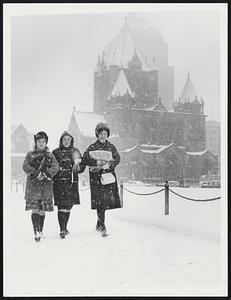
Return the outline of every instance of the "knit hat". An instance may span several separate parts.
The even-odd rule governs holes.
[[[48,141],[48,137],[46,133],[42,131],[38,132],[35,136],[34,134],[34,141],[36,144],[37,140],[41,139],[45,139],[47,145]]]
[[[99,123],[98,123],[95,129],[95,134],[98,139],[98,137],[99,133],[103,131],[103,130],[107,131],[107,137],[111,136],[110,135],[110,130],[107,124],[101,122]]]

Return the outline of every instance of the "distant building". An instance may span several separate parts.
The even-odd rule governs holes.
[[[74,137],[74,145],[79,148],[81,152],[85,151],[86,147],[87,147],[96,139],[95,134],[95,128],[97,123],[102,122],[106,122],[104,115],[102,115],[90,112],[85,112],[77,111],[75,107],[74,106],[73,110],[68,128],[68,132]]]
[[[121,152],[122,156],[122,160],[121,164],[118,168],[119,173],[122,178],[127,179],[136,178],[134,179],[149,182],[154,182],[168,180],[181,180],[183,177],[191,180],[199,180],[200,176],[210,173],[215,175],[217,172],[217,157],[208,150],[205,150],[201,152],[186,152],[184,148],[178,146],[173,143],[166,145],[158,145],[144,144],[135,146],[129,149],[126,149]]]
[[[221,151],[221,133],[220,122],[219,122],[212,120],[207,120],[205,126],[206,124],[206,147],[212,152],[220,155]]]
[[[119,176],[153,180],[154,176],[160,179],[178,179],[182,177],[197,178],[210,172],[217,172],[217,156],[206,149],[204,102],[202,98],[199,99],[188,74],[182,93],[175,103],[169,101],[173,92],[173,84],[174,76],[172,67],[168,66],[167,57],[167,45],[161,34],[150,30],[144,32],[140,29],[133,30],[126,21],[118,36],[109,44],[98,58],[94,73],[94,112],[90,113],[73,111],[69,127],[69,131],[73,134],[82,152],[95,138],[94,130],[97,122],[107,122],[111,131],[111,139],[121,153],[121,163],[118,167]],[[156,55],[151,56],[152,52]]]
[[[213,120],[209,120],[207,121],[206,122],[206,147],[213,153],[217,154],[218,156],[218,172],[220,175],[221,167],[221,131],[220,122],[218,122]]]
[[[110,126],[113,134],[121,137],[122,141],[121,147],[127,148],[131,147],[136,143],[140,144],[148,142],[154,144],[167,145],[173,142],[177,145],[187,148],[187,151],[201,151],[205,149],[205,122],[204,105],[203,98],[199,101],[189,75],[188,76],[180,97],[174,105],[173,111],[168,111],[160,98],[158,98],[158,73],[156,70],[144,71],[142,62],[136,49],[135,49],[127,68],[121,68],[117,65],[105,65],[104,56],[99,59],[94,74],[94,105],[95,113],[103,115]]]
[[[92,112],[89,112],[77,111],[75,107],[74,106],[73,110],[69,124],[68,128],[68,132],[74,137],[74,146],[76,146],[81,152],[82,154],[86,149],[87,147],[97,139],[95,135],[95,129],[96,125],[100,122],[106,123],[105,115],[101,114],[97,114]],[[109,139],[112,143],[115,142],[117,143],[119,139],[118,136],[111,134],[109,138]]]
[[[33,134],[28,131],[24,126],[25,125],[21,124],[17,126],[12,126],[11,137],[11,175],[12,179],[19,180],[25,180],[26,175],[22,169],[22,165],[27,152],[31,150],[33,146],[34,143]]]
[[[33,135],[33,134],[27,131],[27,130],[22,123],[17,126],[12,126],[11,137],[11,152],[14,153],[26,153],[31,149],[34,142]]]

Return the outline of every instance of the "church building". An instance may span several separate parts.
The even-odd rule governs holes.
[[[94,140],[94,128],[96,124],[92,119],[108,123],[111,131],[111,137],[121,154],[121,164],[118,168],[119,173],[122,177],[153,181],[157,178],[172,180],[184,177],[199,179],[200,176],[209,172],[217,173],[217,156],[206,149],[204,102],[202,98],[199,99],[191,80],[189,73],[181,94],[177,101],[171,105],[169,110],[168,99],[159,98],[159,71],[155,64],[158,59],[148,60],[143,56],[144,51],[136,41],[129,25],[126,21],[120,33],[103,52],[98,58],[94,73],[94,112],[88,113],[73,111],[69,129],[74,134],[74,128],[81,127],[81,119],[85,119],[86,126],[92,127],[91,138],[83,134],[84,128],[75,133],[79,138],[79,144],[83,149],[89,142]],[[74,127],[74,123],[79,124]]]

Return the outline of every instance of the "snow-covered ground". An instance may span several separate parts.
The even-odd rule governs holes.
[[[65,239],[61,240],[58,235],[59,230],[56,212],[47,213],[44,228],[45,239],[38,243],[33,240],[32,226],[29,212],[24,212],[24,196],[20,185],[18,192],[12,191],[11,196],[4,204],[4,296],[97,296],[101,295],[118,296],[128,295],[133,296],[182,295],[223,295],[225,283],[222,274],[221,258],[223,254],[221,250],[221,216],[220,212],[222,199],[216,201],[201,203],[184,200],[170,193],[170,215],[164,215],[164,192],[150,196],[137,196],[124,191],[124,205],[122,209],[111,210],[106,212],[106,224],[110,235],[106,238],[102,238],[99,233],[95,231],[96,217],[96,212],[90,209],[90,195],[89,190],[80,192],[81,200],[81,205],[73,208],[69,224],[70,235]],[[171,188],[179,193],[194,198],[212,198],[220,195],[220,189],[180,188]],[[160,189],[160,187],[128,187],[131,191],[148,193]]]

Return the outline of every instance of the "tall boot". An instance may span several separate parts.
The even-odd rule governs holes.
[[[105,209],[97,209],[98,220],[97,221],[96,230],[102,231],[104,228],[106,231],[105,220]]]
[[[37,220],[37,214],[33,213],[31,214],[31,218],[33,226],[34,233],[36,236],[37,226],[36,222]]]
[[[96,231],[101,231],[100,220],[98,219],[97,218]]]
[[[69,234],[69,232],[67,228],[67,224],[69,220],[70,215],[70,211],[66,212],[65,213],[65,220],[64,218],[65,222],[64,224],[65,226],[65,230],[64,228],[65,235]]]
[[[34,232],[35,236],[35,241],[38,242],[40,241],[39,228],[40,230],[39,226],[40,228],[39,224],[40,220],[39,218],[40,216],[38,214],[34,213],[32,213],[31,216],[33,227]]]
[[[40,227],[39,225],[40,229],[39,227],[40,236],[44,238],[43,231],[45,216],[46,215],[39,215],[39,223]]]
[[[60,229],[60,236],[61,238],[65,238],[65,212],[61,211],[58,211],[58,218]]]

